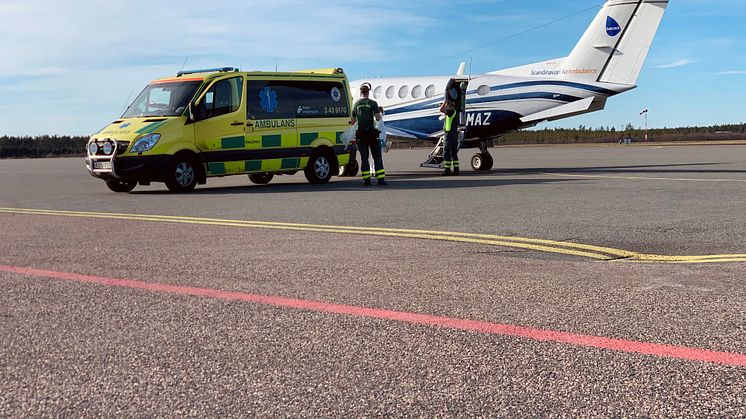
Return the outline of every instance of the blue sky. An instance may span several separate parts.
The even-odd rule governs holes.
[[[63,3],[42,0],[1,0],[0,9],[0,135],[91,134],[120,115],[127,99],[132,99],[150,79],[178,72],[188,56],[187,68],[238,66],[245,70],[288,70],[339,66],[345,68],[351,80],[369,76],[397,76],[447,74],[455,73],[460,61],[469,61],[474,74],[565,56],[570,52],[598,10],[602,0],[525,1],[521,0],[388,1],[328,0],[214,1],[185,0],[178,2],[73,0]],[[651,127],[703,125],[746,122],[744,99],[746,92],[746,3],[742,0],[672,0],[636,90],[610,100],[605,111],[544,125],[549,127],[641,125],[639,111],[648,107]],[[500,42],[493,42],[584,10],[590,10],[544,28]]]

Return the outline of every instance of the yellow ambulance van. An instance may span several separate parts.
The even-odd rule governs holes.
[[[151,182],[164,182],[172,192],[186,192],[214,177],[246,174],[254,184],[267,184],[275,175],[302,172],[311,184],[326,184],[334,174],[355,175],[358,169],[354,151],[343,143],[342,134],[350,128],[351,99],[347,77],[340,68],[285,73],[275,72],[242,72],[227,68],[180,72],[175,76],[158,79],[148,84],[121,117],[93,136],[87,144],[86,165],[91,175],[104,180],[109,189],[116,192],[129,192],[139,184],[147,186]]]

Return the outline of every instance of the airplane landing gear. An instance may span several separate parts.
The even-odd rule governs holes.
[[[491,155],[488,150],[488,145],[487,141],[480,141],[480,152],[474,155],[471,159],[471,165],[474,171],[488,171],[492,169],[493,165],[493,159]]]
[[[492,156],[488,153],[476,153],[471,159],[471,164],[472,168],[476,171],[487,171],[492,169],[493,165],[493,160]]]

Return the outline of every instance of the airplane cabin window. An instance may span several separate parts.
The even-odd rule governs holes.
[[[486,85],[480,85],[478,89],[478,93],[480,96],[484,96],[488,94],[490,91],[490,87]]]
[[[375,99],[380,99],[382,95],[383,89],[383,87],[381,86],[377,86],[374,90],[373,95]]]
[[[417,99],[421,97],[422,97],[422,86],[418,85],[416,85],[416,86],[412,88],[412,92],[411,93],[413,98]]]
[[[431,85],[428,86],[425,91],[425,96],[428,98],[432,98],[435,94],[435,86],[431,84]]]
[[[402,99],[406,98],[409,92],[409,88],[406,84],[399,89],[398,96]]]
[[[395,91],[395,87],[393,86],[389,86],[386,91],[386,96],[388,99],[392,99],[394,95]]]

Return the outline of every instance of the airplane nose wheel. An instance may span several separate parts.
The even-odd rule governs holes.
[[[471,159],[471,165],[474,171],[488,171],[492,169],[493,165],[493,160],[492,156],[488,153],[476,153]]]

